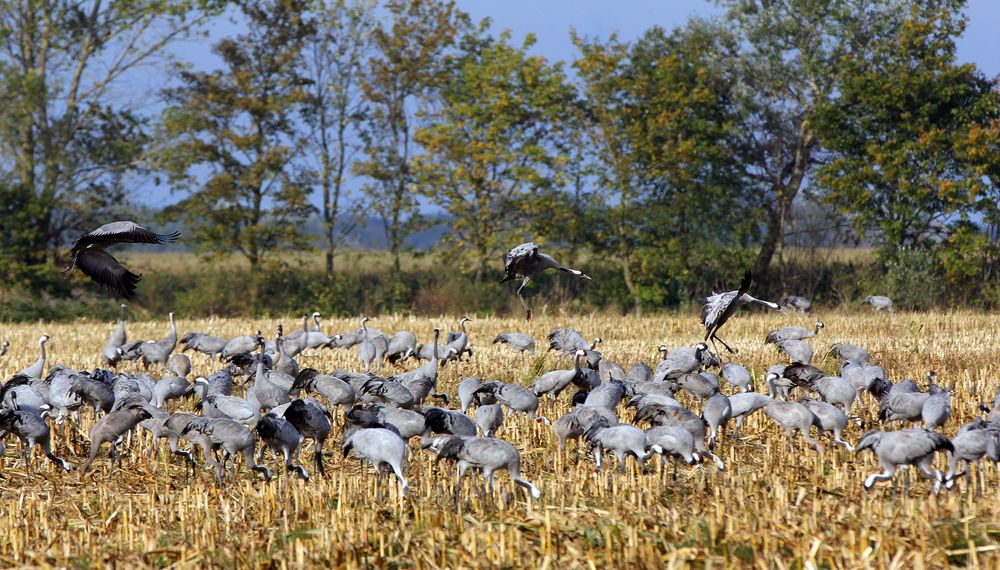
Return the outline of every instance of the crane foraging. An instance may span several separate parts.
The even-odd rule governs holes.
[[[756,303],[775,310],[781,310],[778,304],[768,301],[754,298],[747,293],[752,281],[751,271],[747,270],[738,290],[712,294],[706,300],[701,312],[701,322],[705,325],[706,331],[705,341],[711,340],[714,348],[716,339],[731,353],[738,352],[727,345],[717,334],[718,330],[729,320],[739,306],[750,303]]]
[[[538,247],[532,241],[516,246],[503,255],[506,276],[498,283],[502,284],[513,279],[522,279],[522,283],[517,290],[517,294],[527,314],[527,320],[531,319],[531,310],[521,292],[529,282],[547,269],[554,269],[568,273],[587,280],[592,280],[589,276],[578,270],[564,266],[548,255],[538,251]]]
[[[77,239],[70,253],[71,257],[69,265],[64,268],[65,279],[69,279],[77,267],[94,281],[113,293],[128,299],[134,292],[142,276],[131,272],[123,266],[111,255],[104,251],[108,247],[123,243],[165,244],[175,242],[180,235],[178,231],[168,234],[157,234],[131,221],[118,221],[104,225]]]

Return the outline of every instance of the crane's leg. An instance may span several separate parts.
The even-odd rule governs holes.
[[[729,353],[733,354],[737,354],[739,350],[734,350],[729,346],[720,338],[714,333],[709,337],[713,344],[713,348],[715,348],[717,353],[719,351],[715,345],[715,341],[717,341],[723,345]]]
[[[527,314],[527,320],[531,320],[531,311],[527,303],[522,294],[522,290],[530,281],[530,277],[524,277],[520,286],[517,290],[517,294]]]

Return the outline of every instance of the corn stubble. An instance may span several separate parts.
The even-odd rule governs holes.
[[[718,472],[709,461],[697,468],[682,466],[674,480],[673,467],[652,459],[641,473],[630,459],[625,474],[614,473],[615,460],[609,455],[605,472],[595,472],[591,454],[571,442],[563,454],[550,428],[521,416],[509,416],[498,434],[521,450],[523,475],[543,490],[542,500],[535,504],[501,472],[493,493],[483,493],[479,476],[466,476],[457,506],[453,499],[455,468],[411,444],[407,475],[412,491],[402,498],[393,482],[379,486],[371,468],[339,453],[340,415],[325,458],[327,477],[314,473],[309,484],[284,474],[268,485],[241,466],[236,479],[219,488],[208,470],[192,477],[180,458],[171,457],[163,441],[152,447],[147,433],[140,430],[123,446],[121,467],[109,478],[106,453],[82,481],[78,468],[89,448],[90,411],[83,411],[82,425],[55,426],[53,436],[56,453],[78,466],[69,475],[39,459],[32,474],[15,464],[19,445],[9,437],[0,475],[0,566],[162,566],[393,567],[677,567],[694,566],[927,568],[953,564],[988,568],[1000,566],[1000,494],[994,465],[983,468],[984,491],[977,497],[969,478],[935,498],[924,478],[912,473],[907,493],[899,476],[896,484],[863,491],[863,477],[880,469],[871,453],[856,457],[825,439],[822,457],[807,448],[798,436],[788,453],[784,434],[760,413],[746,420],[738,443],[725,436],[719,444],[727,470]],[[950,436],[977,414],[978,403],[992,398],[1000,379],[996,357],[1000,342],[1000,326],[994,316],[965,313],[797,316],[743,312],[727,326],[725,339],[742,351],[731,359],[752,369],[759,387],[765,366],[781,360],[773,347],[762,343],[765,332],[779,326],[823,320],[828,327],[812,342],[819,356],[835,341],[864,345],[893,378],[922,379],[927,368],[937,370],[939,381],[953,390],[953,416],[944,431]],[[442,368],[438,386],[453,394],[464,375],[529,384],[534,370],[571,366],[543,353],[545,335],[552,327],[570,325],[587,335],[604,337],[603,354],[627,367],[642,359],[654,367],[657,345],[692,345],[700,339],[697,318],[689,315],[636,318],[605,316],[563,319],[544,316],[530,321],[477,318],[470,326],[473,360]],[[3,378],[35,360],[34,340],[42,330],[52,336],[49,363],[92,369],[113,323],[74,323],[6,326],[2,335],[11,340],[11,353],[0,360]],[[256,329],[273,330],[279,321],[189,320],[178,314],[179,328],[233,337]],[[388,332],[406,328],[429,340],[432,328],[455,329],[454,318],[416,319],[383,316],[370,323]],[[354,350],[307,351],[298,361],[322,370],[361,367]],[[526,331],[538,340],[539,355],[522,358],[505,347],[488,344],[497,332]],[[129,323],[129,338],[160,338],[166,322]],[[557,403],[544,399],[539,412],[553,419],[569,410],[567,393]],[[356,321],[332,320],[323,324],[328,333],[356,329]],[[878,414],[870,396],[864,395],[857,410],[869,421]],[[211,372],[203,355],[193,355],[196,375]],[[862,432],[852,421],[845,437],[855,443]],[[820,366],[832,372],[837,363],[816,357]],[[625,422],[633,412],[618,408]]]

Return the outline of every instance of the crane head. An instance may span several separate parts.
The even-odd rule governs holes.
[[[825,324],[822,322],[816,322],[815,325],[815,327],[819,329],[824,328],[825,328]]]
[[[50,336],[44,333],[43,333],[41,337],[39,339],[39,344],[43,344],[50,340]]]

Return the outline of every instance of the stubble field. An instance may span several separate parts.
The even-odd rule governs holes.
[[[411,441],[407,471],[411,494],[401,497],[394,483],[378,490],[372,468],[340,453],[343,414],[339,414],[325,456],[327,475],[304,482],[281,473],[270,484],[241,466],[237,479],[219,488],[209,470],[194,475],[158,441],[153,460],[148,434],[140,432],[123,449],[124,460],[110,477],[106,452],[87,476],[59,470],[37,453],[32,474],[17,462],[18,444],[9,436],[0,474],[0,567],[71,567],[468,567],[599,568],[603,567],[930,568],[952,565],[988,568],[1000,566],[1000,487],[995,464],[983,468],[983,494],[976,493],[969,478],[960,480],[953,491],[932,495],[929,483],[913,471],[907,493],[902,480],[863,491],[863,478],[881,469],[871,453],[853,454],[827,440],[820,456],[797,437],[789,453],[784,433],[760,412],[745,421],[739,442],[723,437],[719,452],[727,467],[719,472],[710,461],[699,466],[662,469],[656,460],[640,471],[630,458],[626,473],[614,473],[615,460],[608,455],[604,471],[595,472],[592,456],[572,441],[562,454],[550,428],[519,415],[508,416],[498,435],[521,450],[523,475],[542,489],[542,499],[535,503],[501,471],[493,495],[481,494],[478,475],[467,476],[456,508],[453,499],[454,469]],[[742,312],[723,331],[722,337],[741,352],[730,359],[751,369],[760,388],[763,369],[784,359],[762,339],[769,329],[822,320],[827,326],[814,341],[818,366],[833,373],[838,362],[821,357],[833,342],[851,342],[864,346],[893,379],[913,378],[923,385],[925,370],[936,369],[939,382],[952,389],[952,417],[944,431],[952,437],[997,390],[1000,325],[994,315],[966,313],[809,315]],[[601,353],[628,368],[641,359],[655,367],[657,345],[692,346],[703,332],[694,315],[543,317],[530,321],[471,317],[472,361],[442,367],[437,386],[453,395],[465,375],[529,385],[538,372],[573,366],[544,351],[546,333],[555,326],[572,326],[587,337],[602,336]],[[93,369],[114,323],[79,323],[0,325],[0,337],[11,340],[11,352],[0,360],[0,374],[4,378],[37,359],[37,337],[49,333],[49,364]],[[81,426],[70,423],[53,427],[54,452],[79,467],[89,451],[90,412],[84,412]],[[196,330],[230,338],[259,328],[272,337],[278,320],[196,320],[177,315],[179,333]],[[369,323],[388,333],[406,328],[428,342],[433,328],[456,330],[455,317],[424,319],[382,316]],[[299,356],[300,365],[330,371],[337,368],[362,369],[354,350],[312,350]],[[522,358],[504,346],[489,344],[498,332],[530,332],[540,347],[536,356]],[[129,339],[160,339],[168,329],[164,322],[129,322]],[[570,409],[568,390],[556,403],[544,399],[539,412],[553,420]],[[866,393],[854,410],[870,423],[876,419],[876,405]],[[356,330],[357,321],[324,321],[324,332]],[[192,356],[196,375],[215,371],[201,354]],[[851,422],[845,439],[856,444],[862,430]],[[173,402],[175,408],[191,410],[194,400]],[[633,411],[618,407],[622,421],[630,421]],[[141,371],[139,363],[127,363],[122,370]],[[287,318],[285,329],[297,328],[298,319]]]

